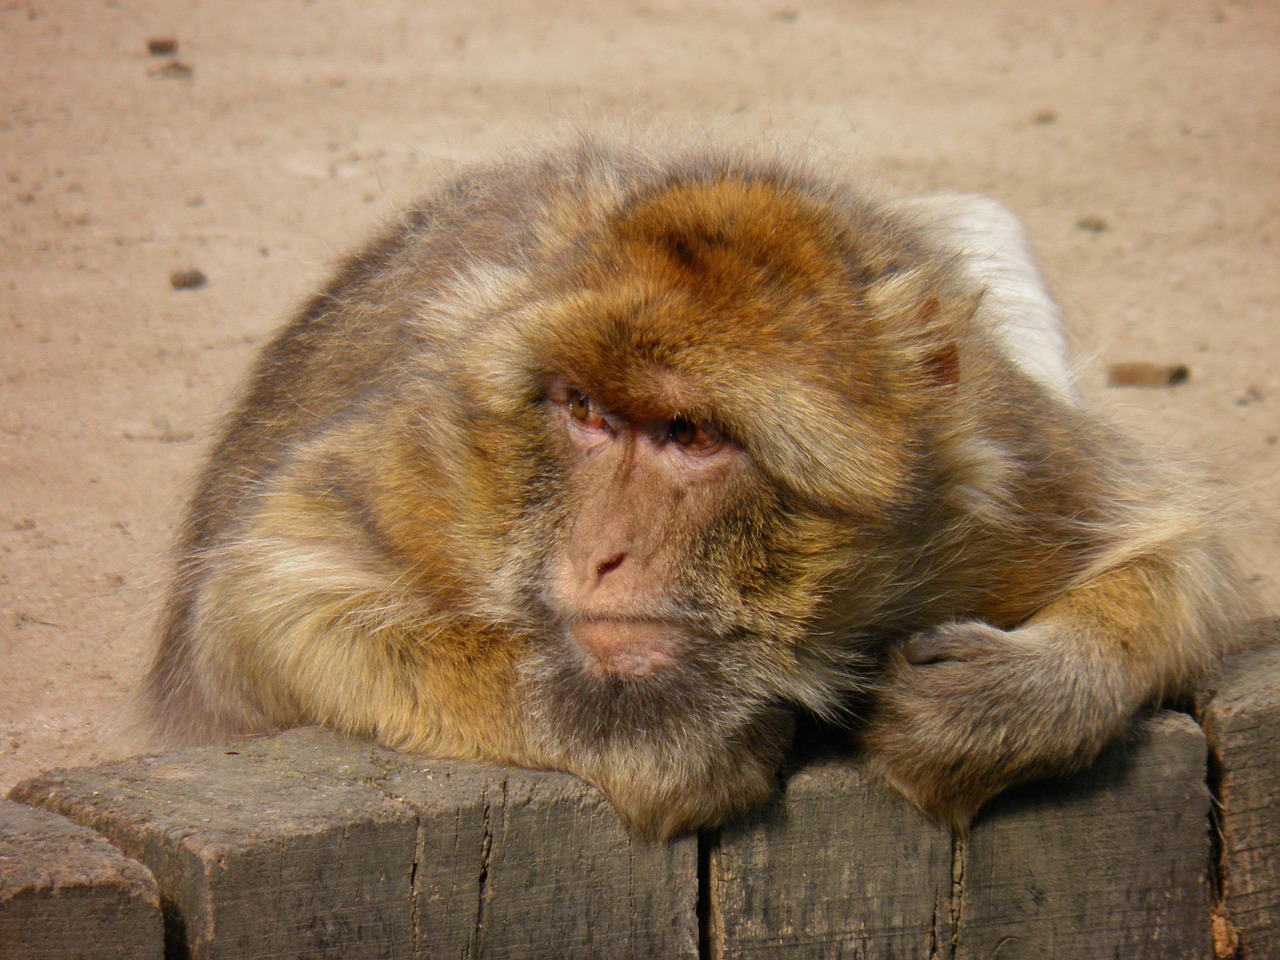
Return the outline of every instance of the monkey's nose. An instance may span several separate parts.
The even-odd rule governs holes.
[[[620,567],[626,558],[626,553],[620,552],[598,563],[596,569],[597,583],[602,580],[609,574]]]

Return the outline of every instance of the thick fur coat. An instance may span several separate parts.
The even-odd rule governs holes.
[[[841,720],[853,694],[871,709],[853,725],[879,772],[922,808],[958,826],[1009,783],[1085,766],[1141,706],[1182,685],[1215,656],[1235,608],[1232,571],[1196,484],[1132,447],[1078,404],[1058,318],[1013,217],[981,197],[884,200],[795,164],[702,153],[671,159],[590,144],[463,174],[353,258],[267,349],[210,459],[179,540],[177,568],[148,692],[158,730],[171,740],[197,743],[316,722],[427,755],[566,769],[600,785],[635,829],[653,837],[713,825],[768,796],[798,708]]]

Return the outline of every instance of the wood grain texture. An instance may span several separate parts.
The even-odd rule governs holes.
[[[231,749],[210,748],[144,758],[101,767],[52,772],[17,786],[14,797],[57,811],[99,831],[154,872],[164,897],[167,947],[178,956],[210,960],[296,956],[381,959],[409,957],[410,933],[407,910],[416,820],[415,812],[370,785],[384,774],[378,753],[364,745],[319,731],[297,731],[272,740],[248,742]]]
[[[160,899],[155,879],[143,865],[122,855],[111,843],[93,831],[50,812],[0,800],[0,960],[71,960],[90,957],[105,960],[161,960],[163,949]]]
[[[895,794],[870,781],[852,760],[831,757],[792,774],[781,797],[755,818],[722,830],[709,855],[709,954],[715,957],[843,958],[910,957],[985,960],[989,958],[1189,958],[1210,956],[1211,851],[1205,745],[1200,729],[1186,715],[1164,712],[1138,722],[1125,742],[1109,749],[1091,771],[1069,780],[1022,789],[992,803],[966,839],[957,841],[920,817]]]
[[[1164,711],[1136,723],[1124,742],[1110,747],[1087,774],[1012,792],[990,804],[960,848],[961,893],[956,904],[956,960],[1032,958],[1046,960],[1211,958],[1209,915],[1212,894],[1209,792],[1206,783],[1206,751],[1203,733],[1187,715]]]
[[[165,902],[166,936],[173,955],[215,959],[283,957],[384,958],[696,957],[696,838],[665,845],[634,843],[598,791],[570,775],[413,758],[314,728],[243,743],[233,749],[198,749],[85,769],[52,772],[17,786],[14,798],[57,811],[99,831],[155,872]]]
[[[826,755],[795,763],[768,806],[714,834],[659,845],[633,841],[599,791],[570,775],[410,757],[320,730],[301,730],[228,748],[195,750],[46,774],[18,786],[12,797],[74,820],[8,803],[0,844],[43,852],[49,866],[22,872],[0,857],[0,925],[19,902],[24,929],[39,930],[40,957],[76,956],[56,951],[67,902],[29,892],[84,886],[83,845],[117,863],[95,893],[118,897],[119,864],[156,877],[171,957],[207,958],[324,957],[431,958],[914,958],[943,960],[1209,957],[1214,876],[1206,743],[1200,728],[1185,714],[1160,712],[1138,721],[1130,735],[1081,776],[1015,791],[992,803],[961,842],[928,821],[846,756]],[[1224,884],[1231,917],[1251,958],[1275,956],[1276,734],[1275,650],[1238,657],[1205,710],[1222,767]],[[140,920],[135,930],[156,957],[160,934],[153,901],[150,928]]]
[[[690,836],[665,845],[633,840],[599,791],[575,777],[563,773],[500,768],[487,765],[420,761],[391,775],[381,786],[421,811],[413,895],[415,936],[421,958],[693,958],[697,956],[697,839]]]
[[[949,833],[924,819],[898,795],[870,778],[862,769],[841,758],[825,758],[799,769],[787,779],[784,792],[768,807],[745,821],[725,828],[713,841],[708,859],[708,944],[711,957],[860,958],[866,957],[931,958],[946,939],[945,921],[951,882],[951,842]]]
[[[1257,646],[1230,658],[1205,708],[1203,720],[1213,759],[1221,809],[1221,878],[1224,913],[1240,937],[1246,957],[1258,960],[1280,956],[1280,620],[1271,621],[1256,639]]]

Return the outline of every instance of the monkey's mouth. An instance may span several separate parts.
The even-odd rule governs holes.
[[[685,632],[681,625],[658,619],[595,617],[578,617],[567,622],[566,631],[568,639],[583,654],[586,668],[596,676],[638,679],[650,676],[677,663]]]

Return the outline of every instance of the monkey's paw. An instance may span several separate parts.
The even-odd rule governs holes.
[[[1004,631],[981,622],[945,624],[914,636],[890,654],[863,740],[875,770],[920,809],[956,829],[964,829],[984,802],[1014,784],[1084,768],[1134,711],[1112,687],[1105,669],[1073,645],[1035,625]]]

